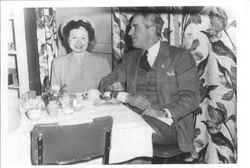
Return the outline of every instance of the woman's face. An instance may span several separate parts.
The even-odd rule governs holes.
[[[70,47],[72,50],[72,52],[79,53],[86,51],[86,50],[88,46],[89,40],[88,33],[85,28],[81,27],[77,28],[79,29],[72,29],[69,34],[68,42]]]

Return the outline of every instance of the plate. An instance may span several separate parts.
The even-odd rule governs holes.
[[[108,100],[99,100],[94,103],[95,106],[104,105],[114,105],[123,103],[119,100],[115,99],[112,99]]]

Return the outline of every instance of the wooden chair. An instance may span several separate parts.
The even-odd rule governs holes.
[[[33,165],[49,165],[72,164],[88,161],[102,156],[103,160],[102,164],[109,164],[110,139],[112,127],[113,122],[112,117],[108,116],[94,119],[93,122],[81,124],[73,125],[64,125],[66,126],[55,124],[41,124],[35,125],[31,133],[31,161]]]

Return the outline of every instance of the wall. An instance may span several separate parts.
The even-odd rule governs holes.
[[[39,58],[37,46],[37,42],[36,25],[36,21],[35,10],[32,8],[25,8],[24,10],[25,30],[26,39],[27,57],[28,68],[29,80],[29,86],[30,90],[35,90],[38,95],[42,94],[41,93],[41,87],[40,80],[39,75],[40,77],[39,64]]]

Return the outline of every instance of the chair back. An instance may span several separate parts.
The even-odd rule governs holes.
[[[45,165],[66,164],[70,164],[87,161],[91,160],[95,158],[103,157],[103,164],[108,164],[109,156],[110,143],[110,139],[113,121],[112,117],[108,116],[106,117],[96,118],[91,122],[82,124],[72,125],[45,124],[36,124],[31,132],[31,161],[33,165]]]

